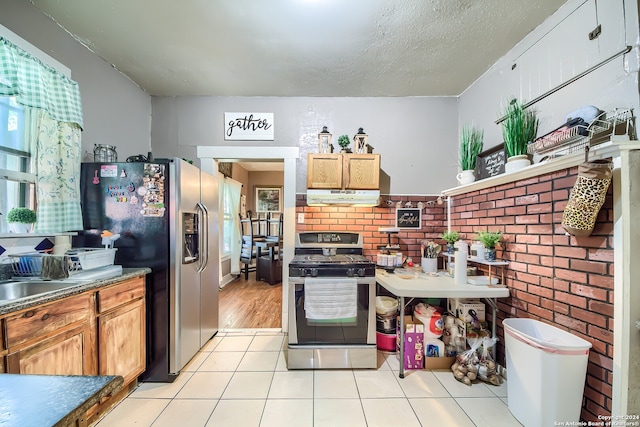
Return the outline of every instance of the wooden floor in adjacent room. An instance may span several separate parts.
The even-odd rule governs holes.
[[[249,279],[245,280],[243,275],[226,285],[220,290],[219,299],[219,329],[270,328],[282,328],[282,283],[271,285],[263,281],[255,281],[255,273],[249,273]]]

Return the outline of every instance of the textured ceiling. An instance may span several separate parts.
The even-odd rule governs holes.
[[[282,96],[429,96],[458,95],[528,33],[556,10],[565,0],[213,0],[30,0],[81,42],[131,79],[151,95]]]

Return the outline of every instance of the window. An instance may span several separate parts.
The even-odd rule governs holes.
[[[221,242],[222,240],[222,250],[220,256],[229,256],[231,252],[232,241],[234,233],[232,228],[236,226],[233,216],[233,212],[231,198],[231,191],[225,180],[223,187],[223,225]]]
[[[30,145],[26,135],[27,129],[25,124],[27,115],[23,107],[17,103],[14,97],[0,97],[0,212],[2,216],[0,223],[0,233],[7,233],[7,224],[4,218],[9,210],[15,207],[24,207],[35,208],[35,175],[31,173]]]

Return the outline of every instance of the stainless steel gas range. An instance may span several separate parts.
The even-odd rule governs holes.
[[[289,265],[289,335],[287,364],[289,369],[377,368],[377,355],[375,329],[375,264],[363,255],[362,237],[359,233],[343,232],[303,232],[297,234],[293,258]]]

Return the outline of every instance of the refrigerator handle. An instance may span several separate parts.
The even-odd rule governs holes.
[[[205,270],[208,264],[209,255],[208,251],[209,243],[209,215],[208,210],[205,205],[198,201],[197,206],[200,211],[202,217],[200,223],[200,232],[203,239],[199,239],[200,248],[199,249],[201,256],[201,263],[198,269],[198,273],[199,273]]]

